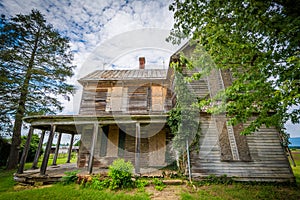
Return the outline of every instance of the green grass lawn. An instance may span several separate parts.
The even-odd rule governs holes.
[[[181,199],[243,199],[273,199],[277,199],[300,200],[300,149],[292,152],[296,163],[296,167],[291,166],[296,178],[297,186],[293,185],[285,185],[281,184],[277,185],[264,183],[259,184],[243,183],[234,183],[231,185],[222,185],[214,184],[207,186],[203,186],[199,187],[197,191],[191,192],[186,192],[181,194]]]
[[[114,191],[106,190],[102,191],[84,188],[84,189],[75,184],[68,185],[56,184],[44,186],[17,186],[12,177],[15,171],[8,171],[0,170],[0,199],[56,199],[128,199],[132,200],[137,199],[149,199],[153,196],[165,197],[166,200],[171,193],[175,194],[182,199],[252,199],[286,199],[291,200],[296,199],[300,199],[300,150],[293,154],[298,167],[292,167],[298,183],[298,186],[286,185],[279,185],[264,183],[259,184],[243,183],[234,183],[229,185],[215,184],[202,185],[195,188],[184,186],[169,186],[161,191],[155,191],[155,189],[143,191],[142,192],[135,189],[120,191]],[[66,162],[66,157],[59,157],[57,161],[58,164]],[[25,168],[31,168],[31,163],[27,163]],[[76,162],[76,156],[73,156],[72,162]],[[50,166],[52,159],[50,159],[49,164]]]
[[[279,199],[298,200],[300,199],[300,195],[299,191],[300,187],[290,186],[277,186],[270,184],[258,184],[252,185],[254,184],[238,183],[234,183],[231,185],[222,185],[214,184],[207,186],[203,186],[199,187],[197,191],[193,192],[186,192],[181,194],[182,199],[223,199],[228,200],[235,199],[239,200],[243,199],[247,200],[262,199]]]
[[[298,186],[300,186],[300,149],[293,151],[293,157],[295,161],[296,165],[296,167],[292,166],[293,171],[296,178],[296,182],[298,183]]]
[[[82,199],[86,200],[91,199],[97,199],[102,200],[111,199],[115,200],[120,199],[136,200],[145,199],[149,199],[149,197],[146,193],[128,194],[124,192],[120,192],[102,191],[90,189],[82,189],[77,185],[73,184],[71,185],[67,185],[55,184],[48,187],[44,187],[35,189],[30,189],[13,192],[11,191],[3,193],[0,193],[0,199],[8,199],[6,200],[13,199],[15,200],[20,199],[26,199],[30,200],[39,199],[68,200],[73,199]]]
[[[133,193],[129,191],[120,192],[104,191],[100,191],[89,189],[83,189],[79,187],[80,186],[75,184],[69,185],[56,184],[45,186],[28,186],[18,187],[16,183],[13,179],[13,175],[17,170],[13,170],[7,171],[0,168],[0,200],[5,199],[9,200],[14,199],[31,199],[29,200],[38,199],[51,199],[55,200],[66,199],[121,199],[135,200],[144,199],[149,199],[149,195],[145,193],[141,193],[139,192],[131,194],[126,193]],[[60,154],[57,160],[57,164],[61,164],[66,163],[67,155]],[[72,154],[71,164],[72,163],[76,162],[77,159],[75,154]],[[25,163],[25,169],[31,169],[32,163]],[[53,155],[50,155],[48,165],[52,164]],[[38,166],[40,166],[42,161],[42,157],[38,162]]]

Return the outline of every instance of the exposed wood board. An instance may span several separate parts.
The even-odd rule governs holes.
[[[110,157],[117,157],[118,155],[118,151],[119,135],[119,130],[118,126],[114,125],[110,125],[108,136],[107,151],[107,156]]]
[[[78,80],[81,83],[94,81],[107,80],[120,80],[141,79],[166,79],[167,74],[167,70],[161,69],[146,69],[142,70],[97,70]]]
[[[165,160],[166,142],[166,134],[164,130],[163,130],[149,138],[149,165],[152,166],[162,166],[165,164]]]

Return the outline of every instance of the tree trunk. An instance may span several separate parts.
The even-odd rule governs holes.
[[[30,78],[31,80],[32,70],[34,63],[35,56],[38,45],[40,33],[40,29],[36,34],[36,38],[35,38],[33,51],[32,51],[30,60],[29,61],[25,77],[23,85],[21,87],[20,91],[21,91],[20,95],[19,102],[15,118],[13,131],[12,142],[9,156],[6,168],[9,169],[14,169],[17,167],[19,160],[19,153],[21,141],[22,117],[23,119],[25,112],[25,106],[28,93]]]
[[[24,106],[20,105],[20,102],[19,105],[15,119],[13,131],[12,142],[10,150],[10,152],[6,169],[12,169],[16,168],[19,160],[19,153],[21,141],[21,136],[22,120],[24,113],[24,111],[22,111],[22,106],[24,109]]]

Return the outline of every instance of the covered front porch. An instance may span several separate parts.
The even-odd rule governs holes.
[[[21,173],[15,173],[14,176],[14,180],[20,183],[35,185],[36,183],[49,184],[61,181],[62,177],[66,176],[65,172],[71,172],[78,171],[77,174],[79,176],[90,176],[88,175],[99,174],[105,177],[107,176],[108,169],[105,169],[97,167],[93,167],[93,172],[94,173],[90,174],[87,168],[78,168],[76,163],[67,163],[63,164],[53,165],[48,166],[46,171],[46,175],[41,175],[40,173],[40,169],[32,169],[24,170],[24,172],[20,174]],[[158,178],[162,178],[167,175],[169,173],[165,170],[144,168],[140,168],[141,172],[139,176],[143,177]],[[177,172],[170,171],[169,174],[171,175],[175,175],[173,174]]]
[[[54,180],[62,177],[65,171],[72,171],[79,169],[81,174],[105,173],[109,164],[115,159],[120,157],[132,162],[135,167],[135,174],[141,175],[161,176],[160,168],[168,165],[167,158],[168,151],[167,147],[169,135],[166,123],[166,115],[140,115],[96,116],[74,115],[64,115],[62,116],[33,116],[24,118],[24,121],[30,124],[27,140],[17,173],[15,175],[16,180],[33,179],[46,179],[50,177]],[[32,165],[32,169],[24,171],[24,168],[32,135],[35,129],[43,130],[41,136],[38,149]],[[66,164],[60,165],[56,164],[62,134],[71,134],[71,139]],[[76,134],[81,134],[81,144],[77,158],[77,164],[70,162],[73,141]],[[41,166],[38,168],[37,164],[44,137],[46,130],[49,134]],[[54,133],[58,133],[58,138],[51,166],[48,166],[51,147],[53,142]],[[103,155],[103,148],[105,152]]]

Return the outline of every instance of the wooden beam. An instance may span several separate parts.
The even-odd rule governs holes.
[[[66,163],[70,163],[72,150],[74,139],[74,134],[72,134],[71,137],[70,143],[68,151],[68,158]]]
[[[45,175],[48,162],[49,158],[49,156],[51,149],[53,139],[56,127],[57,126],[52,124],[51,126],[51,130],[50,131],[48,140],[46,148],[44,155],[44,156],[40,170],[40,175]]]
[[[23,150],[22,156],[21,158],[19,167],[17,172],[18,174],[22,174],[23,173],[25,164],[27,157],[30,146],[31,138],[32,138],[33,130],[34,130],[32,126],[31,126],[28,133],[26,143]]]
[[[135,140],[136,138],[135,143],[135,173],[138,174],[140,173],[140,123],[136,123],[136,131]]]
[[[92,141],[89,160],[88,167],[88,171],[90,175],[92,173],[93,163],[95,148],[95,143],[97,142],[97,138],[99,125],[98,123],[94,123],[93,139]],[[101,129],[102,131],[102,128]]]
[[[190,156],[189,145],[188,138],[187,140],[186,138],[186,150],[187,156],[188,168],[189,180],[191,184],[192,179],[190,178],[192,177],[191,172]]]
[[[52,165],[56,165],[56,163],[58,156],[60,144],[62,135],[62,133],[59,133],[58,139],[57,142],[54,156],[53,160]]]
[[[45,132],[45,130],[42,130],[41,136],[39,141],[38,148],[36,152],[32,166],[32,169],[36,169],[38,168],[37,165],[40,154],[42,148]]]

